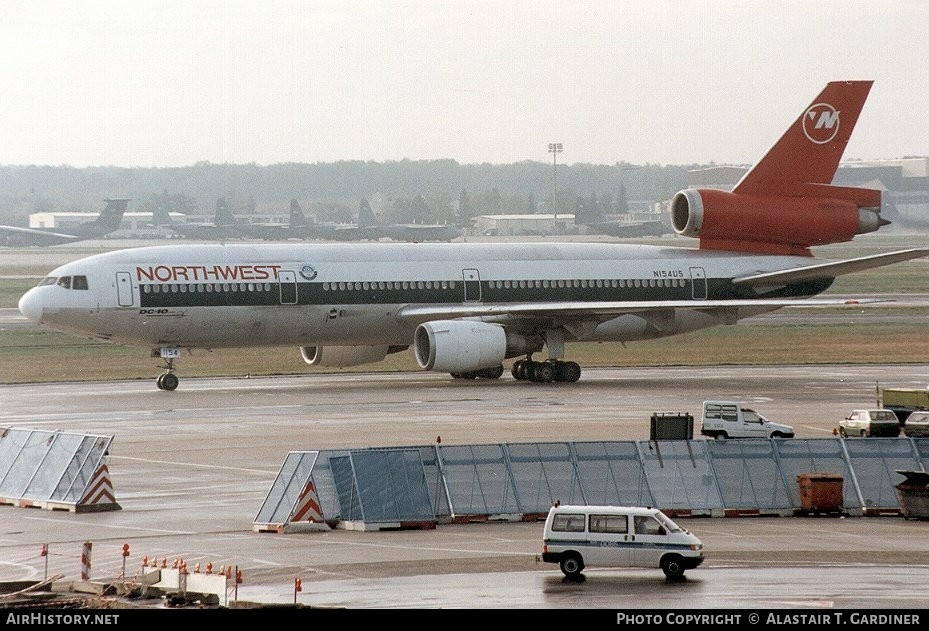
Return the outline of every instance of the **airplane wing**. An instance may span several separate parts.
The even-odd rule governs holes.
[[[873,268],[907,260],[929,256],[929,248],[914,248],[905,250],[812,265],[784,270],[754,274],[734,278],[732,282],[736,285],[767,286],[778,285],[815,279],[829,278]]]
[[[0,243],[4,243],[22,245],[53,245],[79,240],[73,235],[13,226],[3,225],[0,228]]]
[[[398,310],[397,317],[408,324],[416,325],[433,320],[478,317],[492,318],[499,317],[552,318],[567,320],[592,319],[602,320],[620,316],[625,314],[668,311],[678,309],[688,309],[723,314],[739,308],[763,307],[772,310],[785,307],[800,306],[855,306],[875,302],[886,302],[886,299],[817,298],[813,299],[754,299],[648,301],[500,303],[489,305],[480,303],[455,305],[427,306],[407,306]]]

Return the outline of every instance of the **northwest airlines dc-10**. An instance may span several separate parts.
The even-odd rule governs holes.
[[[873,81],[831,81],[766,154],[731,191],[687,188],[672,199],[672,224],[677,234],[699,238],[699,248],[620,244],[548,243],[309,243],[176,245],[136,248],[95,255],[58,267],[19,300],[20,311],[33,321],[61,331],[122,344],[154,348],[167,362],[157,387],[172,391],[179,385],[174,365],[182,349],[258,346],[297,346],[306,362],[316,366],[343,367],[372,363],[411,347],[421,368],[464,378],[497,379],[504,373],[503,360],[516,357],[511,373],[517,380],[576,382],[582,367],[566,358],[566,346],[575,341],[625,342],[669,336],[724,324],[799,303],[826,290],[837,276],[929,255],[926,247],[837,261],[814,259],[811,246],[844,242],[882,227],[880,191],[830,184]],[[545,348],[549,357],[542,362],[531,358]],[[836,304],[840,301],[818,299],[818,304]]]

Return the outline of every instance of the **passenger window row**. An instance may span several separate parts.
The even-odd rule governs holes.
[[[627,288],[684,287],[686,283],[683,279],[592,279],[562,279],[558,280],[497,280],[487,281],[487,286],[491,289],[589,288]],[[324,291],[398,290],[419,289],[455,289],[457,281],[398,281],[326,282],[321,285]]]
[[[193,284],[167,284],[163,285],[157,284],[146,284],[141,286],[142,291],[147,294],[170,293],[200,293],[223,292],[270,292],[272,289],[272,283],[197,283]]]

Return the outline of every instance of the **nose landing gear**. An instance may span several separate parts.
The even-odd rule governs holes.
[[[179,379],[175,373],[169,371],[159,376],[156,381],[157,387],[162,390],[171,391],[175,390],[179,384]]]
[[[180,355],[179,349],[173,348],[161,348],[158,355],[165,360],[165,364],[161,367],[166,371],[156,379],[156,384],[159,389],[167,391],[173,391],[179,386],[179,379],[174,372],[174,362]]]

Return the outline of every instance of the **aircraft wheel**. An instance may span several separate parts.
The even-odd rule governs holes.
[[[487,368],[482,371],[482,377],[489,379],[499,379],[502,375],[504,371],[504,367],[501,365],[495,367]]]
[[[560,381],[568,383],[573,383],[578,381],[581,375],[581,368],[579,364],[571,361],[561,363],[560,377],[561,377]]]
[[[534,373],[535,378],[534,381],[541,383],[549,383],[553,381],[555,377],[555,366],[549,362],[544,362],[542,363],[538,363]]]
[[[179,378],[173,373],[165,373],[158,378],[158,385],[162,390],[171,391],[175,390],[179,384]]]

